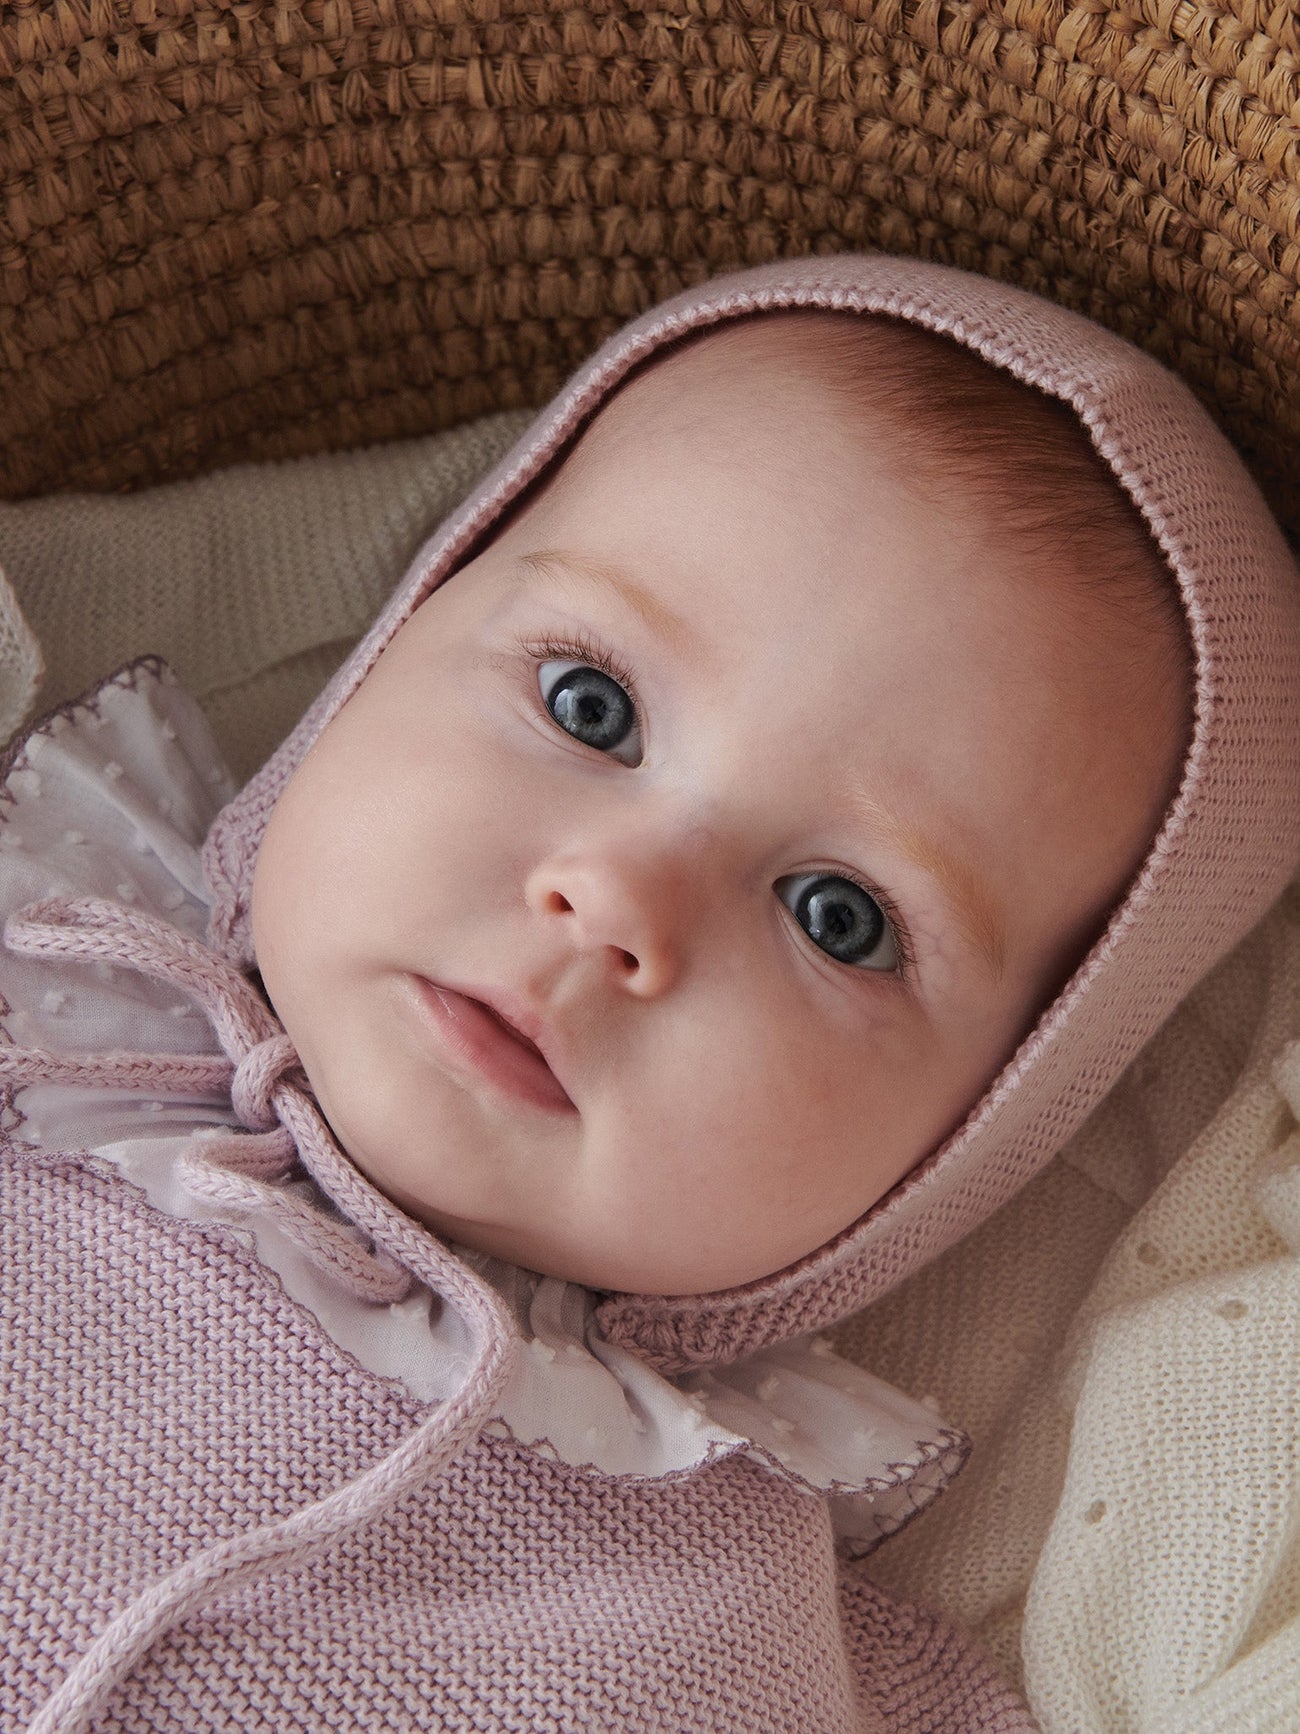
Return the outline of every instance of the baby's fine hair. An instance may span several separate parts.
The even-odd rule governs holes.
[[[1153,680],[1180,697],[1189,730],[1194,682],[1191,643],[1175,578],[1140,511],[1094,446],[1070,406],[987,362],[963,344],[903,320],[886,316],[810,309],[754,316],[776,322],[771,333],[786,344],[792,365],[813,376],[849,411],[887,425],[893,466],[916,491],[972,507],[994,541],[1047,583],[1066,579],[1061,598],[1092,597],[1126,612],[1132,626],[1131,655],[1136,697]],[[720,354],[755,321],[741,318],[720,329],[694,332],[673,350],[709,340]]]

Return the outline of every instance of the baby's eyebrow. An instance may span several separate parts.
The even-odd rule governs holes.
[[[869,822],[872,838],[890,843],[928,874],[938,885],[951,912],[969,943],[982,955],[996,979],[1002,976],[1005,963],[1006,931],[1002,913],[991,892],[967,862],[955,856],[934,837],[922,832],[917,826],[888,812],[870,793],[860,788],[851,788],[846,792],[852,811]]]
[[[516,565],[517,576],[538,576],[559,587],[611,590],[633,613],[683,661],[699,669],[707,668],[710,660],[694,630],[678,615],[624,570],[614,565],[568,551],[548,549],[531,552],[520,557]]]

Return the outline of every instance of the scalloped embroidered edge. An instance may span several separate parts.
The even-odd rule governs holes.
[[[767,1448],[752,1440],[710,1440],[705,1451],[693,1465],[660,1474],[605,1471],[589,1460],[576,1465],[562,1455],[549,1438],[544,1437],[530,1443],[521,1440],[502,1417],[490,1418],[482,1432],[516,1444],[521,1450],[534,1451],[558,1463],[607,1481],[644,1484],[689,1478],[711,1464],[737,1454],[756,1459],[784,1481],[812,1497],[872,1497],[910,1486],[923,1471],[938,1464],[947,1469],[949,1481],[965,1466],[972,1448],[969,1436],[954,1427],[937,1428],[932,1439],[921,1441],[914,1456],[885,1464],[886,1473],[857,1482],[832,1481],[824,1486],[807,1480]],[[941,1490],[935,1488],[916,1510],[922,1509]],[[882,1532],[892,1535],[901,1523]]]
[[[139,690],[149,678],[161,685],[179,686],[179,682],[169,663],[161,656],[151,653],[133,659],[102,678],[73,698],[64,700],[41,713],[15,735],[0,756],[0,801],[12,807],[18,799],[9,786],[13,773],[26,767],[26,752],[36,735],[53,735],[55,722],[62,717],[73,719],[78,711],[97,716],[101,714],[100,696],[106,689]],[[7,818],[7,814],[0,813],[0,822]]]

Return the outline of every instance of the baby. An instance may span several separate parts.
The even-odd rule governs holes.
[[[6,1642],[6,1700],[24,1727],[790,1730],[1031,1728],[1027,1712],[954,1631],[873,1585],[860,1557],[937,1492],[964,1454],[959,1434],[833,1354],[818,1335],[975,1225],[1057,1150],[1164,1017],[1270,903],[1300,854],[1300,806],[1287,765],[1300,696],[1291,560],[1242,470],[1187,393],[1153,363],[1070,313],[938,266],[850,257],[773,265],[695,289],[615,336],[418,559],[374,629],[257,778],[218,811],[197,793],[216,760],[198,713],[155,660],[133,665],[12,749],[4,894],[7,1022],[6,1279],[20,1374],[6,1393],[5,1498],[16,1517],[0,1605],[20,1610]],[[78,881],[38,838],[60,826],[60,780],[100,790],[102,848]],[[78,1050],[39,1019],[56,956],[95,1015]],[[142,824],[154,879],[119,906],[123,854],[109,820]],[[208,1050],[180,1045],[177,987],[204,1005],[216,1030]],[[113,1000],[90,960],[139,970]],[[159,1102],[148,1134],[122,1107],[140,1089]]]
[[[731,1287],[785,1268],[855,1221],[961,1119],[1079,959],[1140,862],[1175,789],[1190,723],[1190,659],[1171,577],[1138,516],[1068,413],[939,336],[843,313],[785,312],[733,324],[656,361],[611,399],[552,478],[471,561],[419,606],[292,776],[267,825],[252,886],[252,931],[262,979],[341,1146],[386,1195],[451,1241],[598,1289],[685,1294]]]

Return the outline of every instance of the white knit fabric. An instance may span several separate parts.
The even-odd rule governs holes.
[[[285,735],[373,619],[424,538],[510,447],[532,416],[525,410],[486,417],[452,434],[274,465],[245,465],[133,496],[62,496],[0,505],[0,556],[47,663],[42,708],[88,689],[113,669],[153,650],[164,657],[185,689],[202,701],[235,777],[244,782]],[[0,592],[0,657],[9,662]],[[0,696],[15,684],[9,675],[0,682]]]
[[[838,1347],[889,1379],[908,1371],[975,1440],[969,1468],[928,1517],[879,1551],[874,1575],[938,1606],[981,1638],[1009,1675],[1020,1679],[1047,1733],[1295,1730],[1300,1724],[1300,1478],[1300,1263],[1300,1151],[1294,1118],[1300,1087],[1287,1100],[1271,1067],[1300,1070],[1300,900],[1295,890],[1183,1005],[1070,1145],[1020,1196],[961,1245],[836,1333]]]
[[[874,1574],[962,1623],[1025,1688],[1047,1734],[1130,1731],[1293,1730],[1300,1725],[1300,1141],[1300,896],[1294,891],[1173,1017],[1062,1155],[978,1232],[836,1333],[837,1346],[875,1374],[937,1403],[975,1438],[973,1463],[933,1510],[878,1550]],[[85,689],[116,664],[149,650],[165,656],[200,700],[237,775],[246,777],[271,750],[372,617],[423,535],[511,444],[528,416],[498,416],[438,438],[278,466],[244,467],[126,499],[55,498],[0,508],[0,557],[49,664],[41,707]],[[33,695],[14,640],[0,633],[0,695],[29,712]]]

